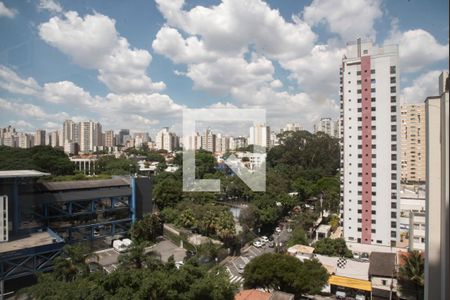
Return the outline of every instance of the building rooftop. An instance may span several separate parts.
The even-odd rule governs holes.
[[[271,296],[271,293],[258,290],[254,289],[249,289],[251,290],[244,290],[235,295],[235,300],[269,300]]]
[[[369,275],[372,276],[389,277],[393,276],[395,269],[395,265],[396,255],[397,254],[393,253],[372,252],[370,256],[370,260]]]
[[[335,270],[334,275],[356,279],[364,280],[368,280],[369,262],[360,262],[355,260],[349,259],[342,259],[339,257],[333,257],[322,255],[314,255],[320,262],[329,272]],[[337,264],[340,260],[345,262],[342,264]]]
[[[54,182],[45,182],[41,183],[41,187],[43,191],[58,191],[71,190],[88,189],[92,189],[105,187],[109,187],[128,186],[129,184],[127,181],[121,178],[112,178],[114,179],[91,180],[68,181]]]
[[[307,254],[311,254],[314,252],[314,248],[313,247],[297,244],[299,245],[295,245],[287,249],[289,250],[286,250],[290,253],[295,254],[300,252],[301,253]]]
[[[30,234],[29,235],[5,242],[0,243],[0,253],[4,253],[8,252],[21,250],[45,245],[49,244],[53,244],[55,239],[59,242],[62,241],[61,238],[56,235],[52,235],[49,231],[44,231],[42,232],[38,232]]]
[[[50,173],[46,173],[34,170],[8,170],[4,171],[0,171],[0,178],[11,178],[36,177],[47,176],[51,175]]]

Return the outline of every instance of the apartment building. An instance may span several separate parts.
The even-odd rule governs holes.
[[[270,127],[265,124],[255,124],[254,126],[250,127],[250,133],[248,142],[250,145],[254,145],[268,148],[271,144],[271,134]]]
[[[425,117],[425,103],[420,103],[418,104],[405,104],[401,105],[401,180],[405,182],[424,182],[426,174],[426,147],[425,126],[426,122]]]
[[[398,98],[399,88],[398,45],[390,45],[379,48],[373,45],[371,41],[363,42],[359,39],[347,45],[346,55],[343,57],[340,72],[340,81],[341,173],[341,218],[346,242],[395,247],[397,242],[398,214],[397,209],[399,201],[400,176],[399,145],[399,109]]]
[[[331,118],[322,118],[315,124],[314,125],[314,133],[321,132],[322,132],[332,137],[338,138],[339,134],[339,121],[334,120]]]
[[[35,133],[34,140],[34,145],[37,146],[42,146],[46,145],[46,132],[45,130],[37,129]]]
[[[179,142],[178,137],[174,134],[176,133],[170,132],[170,131],[168,127],[163,127],[157,134],[155,140],[156,144],[156,148],[159,150],[165,150],[169,152],[171,152],[176,148],[178,147]]]

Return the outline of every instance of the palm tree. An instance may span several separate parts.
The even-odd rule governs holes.
[[[54,273],[57,278],[67,281],[72,281],[78,276],[86,276],[90,271],[88,263],[89,263],[89,260],[98,259],[97,255],[93,253],[89,253],[87,248],[81,245],[66,245],[63,249],[62,255],[55,260],[54,269]]]
[[[424,298],[424,258],[421,252],[415,250],[401,256],[402,257],[404,264],[400,267],[399,272],[399,289],[402,295],[408,299],[414,299],[418,300]]]
[[[161,256],[157,253],[153,251],[149,251],[145,248],[149,245],[145,242],[140,242],[134,241],[130,246],[128,252],[119,256],[119,262],[121,267],[128,268],[133,267],[131,268],[140,269],[146,266],[151,266],[155,267],[159,264],[161,260]],[[160,259],[156,259],[157,256]]]

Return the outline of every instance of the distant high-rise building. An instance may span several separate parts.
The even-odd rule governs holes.
[[[450,218],[449,213],[450,209],[449,198],[449,115],[449,88],[450,84],[448,72],[443,72],[439,78],[439,96],[429,97],[425,100],[426,120],[426,149],[427,155],[426,184],[426,216],[425,271],[425,299],[450,299],[449,281],[450,283]]]
[[[265,125],[266,124],[257,124],[251,127],[250,128],[250,136],[248,142],[250,145],[254,145],[268,148],[269,146],[270,148],[270,133],[271,135],[270,127]]]
[[[19,133],[18,136],[19,138],[18,147],[23,148],[25,149],[30,148],[34,145],[34,138],[32,135],[25,133]]]
[[[93,151],[95,146],[101,146],[102,132],[102,128],[101,124],[92,121],[80,122],[80,151],[84,153],[88,152]]]
[[[197,132],[194,134],[192,134],[184,137],[183,140],[183,149],[186,150],[197,150],[201,149],[201,137],[199,133]]]
[[[398,99],[399,87],[398,46],[394,45],[380,48],[373,46],[371,42],[362,42],[358,39],[356,43],[347,43],[347,51],[342,60],[342,65],[340,71],[340,115],[342,124],[341,155],[341,217],[343,221],[344,238],[348,242],[389,246],[396,246],[397,238],[400,179],[399,134],[399,105]]]
[[[216,135],[216,139],[215,143],[216,147],[215,152],[223,154],[229,150],[230,150],[230,138],[219,133],[219,134]]]
[[[134,133],[135,147],[139,147],[138,148],[142,147],[143,144],[147,144],[150,140],[149,135],[147,132],[140,132],[138,133]]]
[[[159,150],[165,150],[169,152],[171,152],[176,148],[178,147],[179,141],[177,136],[172,132],[170,132],[168,127],[163,127],[157,134],[155,139],[156,147]]]
[[[336,138],[340,137],[339,136],[339,122],[338,120],[334,120],[331,118],[322,118],[315,124],[314,125],[314,133],[321,132],[325,133],[330,136]]]
[[[124,145],[125,143],[124,137],[130,135],[130,130],[128,129],[121,129],[119,132],[119,138],[117,142],[120,145]]]
[[[421,182],[425,181],[426,171],[426,145],[425,126],[426,122],[425,117],[425,107],[424,102],[420,104],[405,104],[401,105],[401,174],[402,181],[413,182]]]
[[[299,123],[287,123],[284,128],[283,127],[280,131],[281,133],[289,131],[299,131],[303,130],[303,126]]]
[[[63,146],[59,144],[59,136],[58,131],[54,131],[50,133],[50,138],[51,146],[54,147]]]
[[[115,134],[113,130],[109,130],[105,131],[105,144],[103,144],[107,147],[114,147],[116,145],[116,141]]]
[[[215,153],[216,151],[216,136],[209,128],[207,129],[206,129],[204,134],[201,139],[202,149],[210,152]]]
[[[46,132],[45,130],[37,129],[35,133],[34,141],[34,145],[37,146],[43,145],[42,146],[46,144]]]

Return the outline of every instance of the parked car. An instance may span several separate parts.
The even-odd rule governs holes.
[[[275,230],[276,233],[281,233],[281,231],[282,231],[280,227],[276,227]]]
[[[240,274],[244,273],[245,265],[246,264],[240,264],[236,267],[238,267],[238,273]]]
[[[254,243],[253,241],[253,246],[257,247],[258,248],[262,247],[262,243],[259,241],[255,241]]]
[[[265,243],[269,242],[269,238],[268,240],[267,236],[262,236],[260,239],[260,241],[263,241]]]
[[[181,261],[177,261],[176,263],[175,261],[175,266],[177,269],[181,268],[184,264],[185,263]]]
[[[275,245],[274,241],[270,241],[268,244],[268,245],[270,248],[274,248],[275,246]]]

